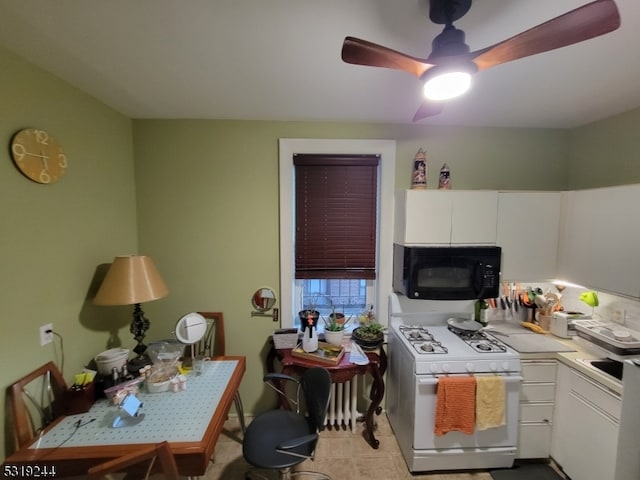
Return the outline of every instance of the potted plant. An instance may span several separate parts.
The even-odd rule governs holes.
[[[329,343],[336,345],[341,345],[343,341],[345,327],[350,323],[352,317],[345,319],[344,313],[336,312],[334,308],[332,312],[327,318],[322,317],[325,324],[325,340]]]
[[[384,340],[384,327],[376,321],[373,312],[373,306],[371,306],[367,312],[360,315],[360,326],[354,329],[352,333],[352,339],[364,349],[374,349],[380,346]]]

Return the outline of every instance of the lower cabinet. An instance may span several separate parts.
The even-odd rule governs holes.
[[[569,477],[578,480],[600,480],[612,478],[616,467],[616,457],[622,400],[621,396],[578,371],[560,363],[558,374],[559,382],[563,386],[556,397],[556,420],[553,431],[553,444],[551,454],[555,461]]]
[[[544,360],[522,360],[521,363],[523,380],[521,389],[519,431],[517,459],[549,458],[550,450],[554,408],[557,361],[552,359]]]

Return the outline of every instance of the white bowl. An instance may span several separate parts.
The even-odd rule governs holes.
[[[102,352],[95,357],[96,361],[100,360],[103,361],[108,361],[112,359],[119,358],[123,356],[128,356],[130,350],[123,348],[113,348]]]
[[[98,354],[95,358],[98,372],[104,375],[110,375],[115,367],[120,371],[127,361],[129,354],[129,349],[115,348]]]
[[[619,341],[628,341],[631,339],[631,335],[628,331],[622,330],[614,330],[613,333],[615,339]]]
[[[157,393],[164,392],[168,391],[170,386],[171,380],[166,380],[166,381],[154,383],[154,382],[145,381],[146,388],[149,393]]]

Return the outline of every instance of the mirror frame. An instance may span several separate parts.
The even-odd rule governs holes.
[[[276,305],[277,299],[275,292],[271,288],[267,287],[263,287],[256,290],[251,299],[252,305],[255,310],[262,313],[270,311]]]

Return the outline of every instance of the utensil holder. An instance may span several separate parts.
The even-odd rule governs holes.
[[[95,401],[95,389],[94,382],[92,382],[77,390],[73,389],[66,389],[64,396],[64,405],[66,414],[69,415],[88,412]]]

